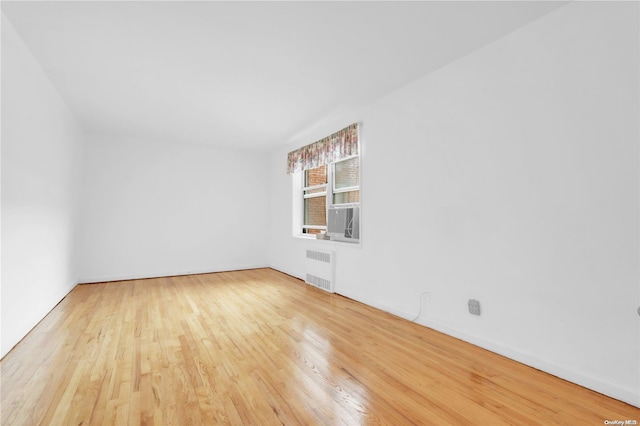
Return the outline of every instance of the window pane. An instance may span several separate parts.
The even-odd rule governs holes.
[[[319,197],[308,198],[304,200],[304,225],[326,226],[326,196],[317,196]]]
[[[355,186],[359,186],[359,160],[357,156],[348,160],[335,163],[334,167],[335,175],[334,177],[335,183],[334,185],[336,189]]]
[[[334,194],[333,200],[333,204],[354,203],[360,201],[359,194],[360,194],[359,190],[354,190],[356,191],[352,191]]]
[[[327,183],[327,167],[326,165],[314,169],[306,170],[305,175],[304,186],[308,187]]]

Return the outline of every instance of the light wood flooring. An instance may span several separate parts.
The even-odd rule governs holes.
[[[337,295],[328,294],[271,269],[252,270],[77,286],[34,330],[1,361],[1,425],[220,425],[348,425],[371,424],[396,425],[537,425],[603,425],[605,420],[640,420],[640,410],[461,341]]]

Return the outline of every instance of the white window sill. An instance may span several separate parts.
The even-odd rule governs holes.
[[[353,247],[361,247],[361,241],[356,242],[352,242],[335,240],[328,240],[318,239],[314,236],[294,235],[293,234],[292,238],[303,240],[316,242],[320,244],[331,245]]]

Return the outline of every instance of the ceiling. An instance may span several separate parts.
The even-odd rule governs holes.
[[[369,2],[365,1],[347,2],[212,2],[124,1],[20,2],[2,1],[2,11],[42,66],[87,132],[256,150],[271,150],[335,109],[356,106],[375,99],[481,47],[563,5],[555,2]]]

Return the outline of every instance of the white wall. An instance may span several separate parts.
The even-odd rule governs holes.
[[[9,22],[2,16],[2,166],[2,234],[1,308],[2,316],[0,357],[4,355],[66,295],[77,282],[77,269],[74,260],[76,248],[75,224],[77,217],[82,141],[82,134],[77,122],[34,58],[18,36]]]
[[[268,218],[267,154],[218,149],[205,146],[142,141],[134,139],[119,139],[101,136],[88,136],[86,146],[81,235],[80,282],[91,282],[261,267],[267,266],[266,250]]]
[[[312,142],[354,121],[363,122],[362,187],[362,247],[330,243],[337,251],[337,292],[407,318],[417,315],[421,292],[428,291],[419,322],[640,407],[640,318],[636,311],[640,302],[639,251],[639,170],[638,3],[579,3],[571,4],[371,104],[336,113],[298,137],[271,158],[271,215],[269,261],[273,267],[302,278],[305,247],[329,245],[291,237],[291,178],[284,173],[286,151]],[[472,316],[467,312],[468,298],[480,299],[482,316]]]

